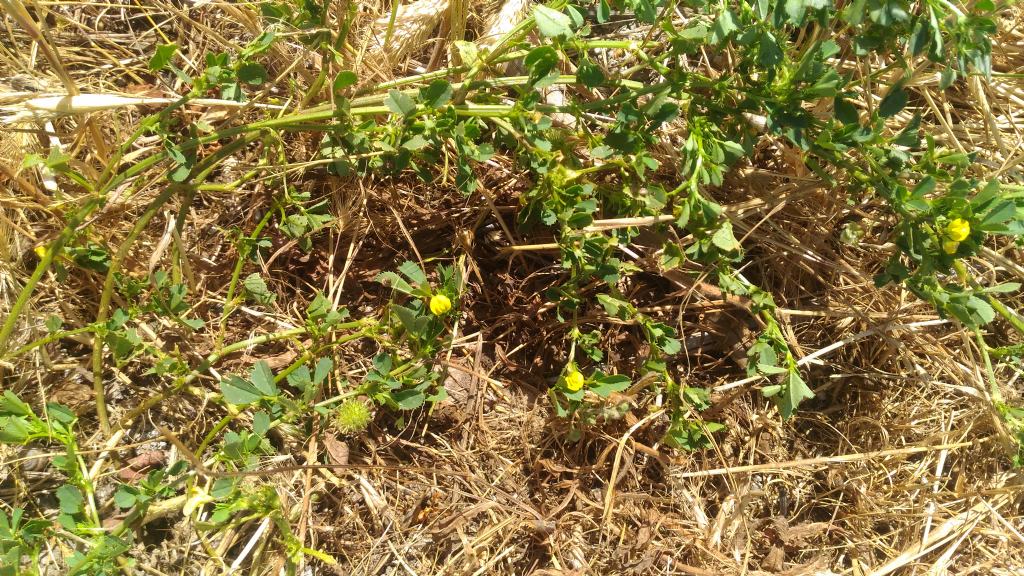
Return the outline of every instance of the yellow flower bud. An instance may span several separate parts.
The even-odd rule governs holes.
[[[951,240],[955,242],[960,242],[966,239],[970,234],[971,230],[969,222],[961,218],[956,218],[949,222],[946,228],[946,236]]]
[[[942,244],[942,248],[943,252],[950,255],[955,254],[957,250],[959,245],[959,241],[947,240],[943,240]]]
[[[442,294],[437,294],[432,296],[429,302],[429,308],[432,313],[437,316],[441,316],[451,310],[452,306],[451,300],[446,296]]]
[[[195,486],[188,491],[188,497],[183,507],[183,512],[185,516],[190,516],[199,508],[209,503],[214,502],[214,498],[203,488],[199,486]]]
[[[574,368],[570,368],[564,378],[566,387],[569,391],[574,392],[581,390],[585,381],[584,375]]]

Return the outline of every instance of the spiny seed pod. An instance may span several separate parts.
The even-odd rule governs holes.
[[[367,405],[362,401],[355,399],[350,399],[341,404],[337,409],[335,415],[335,427],[341,433],[349,434],[361,432],[366,429],[372,419],[372,415]]]

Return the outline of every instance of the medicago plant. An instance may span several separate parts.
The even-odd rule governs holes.
[[[375,407],[392,414],[434,406],[446,398],[447,355],[456,344],[472,277],[458,247],[423,255],[373,276],[387,304],[374,311],[339,305],[340,293],[315,295],[301,308],[302,324],[232,341],[229,336],[253,307],[267,311],[283,303],[263,274],[276,240],[311,252],[335,221],[330,200],[312,193],[295,171],[356,182],[444,184],[503,231],[511,258],[553,249],[559,277],[542,295],[544,313],[555,316],[562,330],[557,367],[543,375],[553,415],[568,424],[568,440],[630,412],[632,396],[656,397],[667,421],[663,440],[672,447],[702,449],[723,426],[700,416],[713,404],[709,389],[679,376],[687,335],[668,317],[635,300],[627,287],[644,274],[674,277],[687,289],[706,286],[743,307],[756,331],[739,363],[786,420],[813,395],[771,295],[745,276],[744,230],[715,194],[767,147],[776,147],[808,177],[850,203],[883,205],[891,257],[884,269],[871,271],[878,285],[900,285],[973,331],[986,358],[1020,358],[1020,344],[988,345],[982,327],[998,319],[1024,334],[1024,318],[999,299],[1019,284],[983,285],[968,263],[987,247],[1024,238],[1024,189],[991,176],[974,152],[951,149],[923,130],[911,86],[934,76],[943,88],[992,74],[990,37],[1002,6],[986,0],[963,5],[941,0],[911,3],[900,0],[718,2],[633,0],[538,4],[496,41],[452,43],[452,66],[383,82],[360,76],[351,32],[357,9],[309,1],[260,3],[261,32],[234,53],[184,54],[174,42],[157,46],[148,73],[181,87],[180,98],[150,116],[93,171],[59,151],[25,158],[24,166],[53,173],[76,194],[61,207],[62,228],[36,251],[36,265],[0,328],[0,350],[8,363],[66,339],[87,336],[97,417],[103,437],[114,438],[154,407],[177,395],[189,394],[218,409],[218,421],[186,458],[193,473],[175,467],[117,492],[115,505],[136,516],[172,497],[207,530],[226,529],[236,516],[268,518],[284,537],[290,567],[307,555],[330,559],[302,545],[273,490],[244,483],[244,475],[276,452],[275,434],[299,439],[320,421],[341,434],[358,434],[372,423]],[[76,454],[77,415],[53,403],[40,414],[9,392],[0,406],[0,439],[17,445],[42,440],[61,445],[60,527],[95,545],[70,563],[75,573],[111,573],[129,545],[128,520],[111,534],[102,531],[93,473]],[[216,308],[198,306],[189,262],[176,241],[198,202],[222,200],[251,186],[267,191],[268,203],[252,229],[224,230],[237,256]],[[49,275],[66,278],[78,269],[102,277],[95,317],[66,329],[60,316],[46,319],[47,336],[22,344],[14,338],[38,286]],[[116,245],[93,233],[89,223],[116,197],[134,199],[156,179],[161,189]],[[128,265],[139,240],[156,216],[174,205],[171,267],[138,272]],[[279,99],[266,61],[283,42],[299,43],[322,64]],[[158,384],[135,408],[113,420],[106,408],[109,376],[127,369]],[[38,550],[41,526],[18,509],[0,522],[0,553],[15,557]],[[501,214],[481,175],[499,157],[521,175],[514,214]],[[612,364],[599,327],[604,321],[629,326],[640,356],[628,372]],[[274,368],[266,358],[224,370],[217,366],[231,354],[283,342],[299,351]],[[1022,411],[1004,403],[990,369],[991,395],[1011,434],[1024,435]],[[247,113],[216,119],[189,113],[190,106],[211,99],[234,104]],[[363,363],[361,378],[349,380],[338,367],[341,359]],[[548,239],[538,244],[511,244],[516,236]],[[844,239],[855,244],[860,228],[850,224]],[[209,336],[212,346],[189,346]]]

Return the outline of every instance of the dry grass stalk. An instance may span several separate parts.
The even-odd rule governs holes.
[[[0,106],[0,123],[12,124],[53,119],[57,117],[95,112],[115,110],[128,107],[149,106],[165,106],[178,102],[177,98],[137,97],[112,94],[45,95],[40,96],[30,93],[33,97],[23,99],[15,105]],[[251,108],[275,110],[283,110],[284,106],[261,103],[250,103],[219,99],[199,98],[189,100],[189,106],[232,108]]]
[[[390,67],[399,64],[417,50],[421,50],[429,36],[448,15],[451,0],[418,0],[418,1],[400,6],[392,25],[390,13],[376,19],[371,26],[369,34],[368,56],[374,61],[385,63]]]
[[[781,144],[765,141],[749,171],[736,171],[714,195],[728,210],[752,258],[744,271],[779,299],[785,333],[807,353],[801,358],[820,400],[786,424],[760,395],[735,381],[740,371],[719,348],[692,350],[678,367],[689,382],[715,390],[715,418],[729,425],[712,451],[674,453],[660,443],[662,429],[644,417],[660,409],[652,400],[626,420],[572,444],[548,414],[544,378],[562,327],[550,314],[537,314],[539,295],[563,273],[553,256],[534,253],[551,238],[526,237],[516,264],[491,256],[505,247],[474,235],[483,219],[515,213],[527,176],[499,154],[480,175],[492,206],[468,206],[448,184],[328,177],[313,168],[289,174],[289,183],[330,199],[341,221],[305,254],[273,235],[275,259],[252,264],[288,302],[264,310],[242,309],[227,335],[239,340],[301,323],[312,288],[324,289],[356,314],[375,314],[387,301],[369,288],[376,273],[404,259],[441,253],[465,230],[479,268],[465,298],[476,323],[451,351],[452,385],[463,399],[401,429],[382,419],[364,436],[340,439],[348,461],[362,465],[415,462],[424,469],[315,472],[258,479],[272,485],[286,510],[302,510],[304,544],[331,554],[345,573],[492,574],[770,574],[870,574],[1010,574],[1024,564],[1022,478],[1008,469],[993,432],[978,359],[962,331],[904,292],[873,287],[869,275],[888,258],[886,216],[872,202],[847,206],[842,193],[813,182]],[[54,37],[69,74],[87,95],[108,97],[136,78],[154,80],[144,67],[158,32],[179,43],[185,59],[199,67],[206,51],[234,50],[260,31],[255,11],[238,28],[240,5],[199,4],[187,10],[161,0],[140,6],[117,0],[101,5],[50,6],[62,19],[92,33],[93,46],[84,50],[70,34]],[[26,152],[47,156],[51,131],[83,170],[91,167],[77,125],[84,111],[103,114],[108,145],[117,145],[139,122],[138,104],[161,104],[160,100],[122,98],[79,108],[44,99],[32,105],[54,122],[0,131],[0,186],[0,308],[8,304],[31,267],[32,248],[61,225],[58,215],[41,209],[45,176],[17,169]],[[234,188],[201,190],[192,206],[176,206],[147,229],[126,263],[126,273],[145,279],[152,267],[196,269],[195,280],[186,280],[197,311],[219,309],[237,251],[229,229],[252,230],[279,191],[269,177]],[[949,147],[981,151],[984,161],[1018,181],[1021,89],[1010,77],[960,92],[937,92],[933,77],[916,77],[911,85],[928,130]],[[151,532],[164,540],[136,556],[148,573],[191,573],[203,562],[211,573],[244,562],[251,573],[271,573],[281,555],[262,520],[202,534],[181,512],[187,498],[181,494],[156,505],[169,526]],[[626,288],[640,295],[656,286],[648,308],[702,342],[716,342],[731,325],[727,305],[662,275],[643,246],[628,246],[645,272]],[[152,435],[151,422],[174,426],[192,450],[223,415],[207,398],[216,384],[197,378],[186,393],[155,404],[111,442],[81,447],[129,453]],[[73,385],[90,389],[82,374],[90,340],[67,338],[10,362],[3,386],[31,396],[67,397]],[[43,334],[42,319],[52,312],[74,328],[93,322],[100,277],[83,272],[44,280],[19,336],[26,340]],[[390,67],[413,55],[442,21],[448,1],[422,0],[398,10],[391,46],[383,46],[389,15],[375,21],[370,54]],[[97,215],[82,238],[115,248],[164,181],[149,174]],[[113,371],[108,393],[115,416],[123,416],[166,384],[131,361]],[[151,326],[147,341],[191,359],[217,348],[209,332],[183,338],[178,326]],[[217,373],[245,373],[257,358],[285,367],[307,343],[256,347],[226,360]],[[1020,248],[993,244],[991,257],[970,263],[988,282],[1022,276]],[[528,2],[511,0],[489,20],[477,42],[490,47],[528,12]],[[361,380],[372,351],[353,346],[336,349],[338,382]],[[1024,73],[1021,30],[1012,28],[999,39],[1002,72]],[[628,326],[594,319],[623,366],[635,355]],[[315,140],[289,133],[282,144],[282,161],[299,165],[315,155]],[[844,245],[834,239],[851,220],[866,229],[861,244]],[[673,164],[683,131],[666,130],[662,164]],[[34,506],[39,499],[2,485],[4,504]],[[999,373],[1011,398],[1021,398],[1021,377],[1005,366]],[[111,457],[89,469],[97,485],[114,476]],[[238,173],[259,161],[248,148],[231,159]],[[178,238],[169,223],[180,208],[191,218]],[[62,202],[75,201],[83,192],[60,181]],[[30,38],[15,34],[16,54],[30,54]],[[0,62],[5,74],[32,66],[27,62]],[[5,102],[15,114],[30,110],[24,103]],[[463,472],[460,476],[432,474],[426,468]],[[287,44],[288,52],[308,56],[301,46]],[[151,140],[138,143],[138,151],[161,145]],[[159,22],[132,29],[128,20]],[[101,24],[123,31],[100,35]],[[623,223],[595,222],[603,230]],[[34,92],[21,100],[52,97]]]
[[[531,3],[527,0],[508,0],[503,3],[498,11],[488,18],[482,32],[476,42],[481,48],[491,48],[495,45],[518,24],[527,17]]]

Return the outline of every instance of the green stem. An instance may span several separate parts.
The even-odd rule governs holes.
[[[107,194],[126,181],[144,172],[167,158],[164,153],[159,153],[140,160],[116,176],[110,177],[110,171],[123,154],[119,152],[111,161],[98,181],[102,181],[109,178],[106,183],[98,187],[97,191],[91,198],[87,199],[81,208],[69,217],[68,222],[51,245],[47,249],[33,273],[20,292],[0,330],[0,355],[6,352],[9,339],[16,325],[19,317],[39,282],[47,271],[55,258],[75,235],[78,227],[98,208],[104,204]],[[131,143],[149,128],[149,123],[145,122],[129,139]],[[167,110],[177,108],[177,104]]]
[[[219,324],[220,328],[217,340],[217,345],[222,345],[226,331],[226,326],[229,315],[233,312],[234,308],[233,302],[239,278],[246,259],[249,255],[246,250],[240,250],[239,257],[234,267],[225,300],[224,307]],[[274,212],[273,210],[267,210],[266,214],[262,218],[248,238],[249,242],[254,242],[259,236],[263,229],[269,222]]]
[[[264,335],[240,341],[224,347],[212,353],[188,374],[178,378],[169,388],[145,400],[119,422],[119,427],[124,428],[137,417],[162,401],[178,392],[198,378],[224,357],[249,347],[290,338],[307,333],[306,327],[301,327]],[[359,325],[355,321],[348,324]],[[344,329],[345,324],[338,327]]]
[[[101,430],[106,437],[110,435],[110,428],[105,400],[103,369],[103,338],[106,332],[104,328],[107,319],[116,276],[135,241],[158,211],[180,187],[168,186],[151,203],[124,240],[111,260],[102,290],[95,324],[97,331],[93,339],[92,366],[96,410]]]
[[[103,372],[103,337],[105,333],[103,327],[108,317],[117,272],[136,240],[159,210],[171,197],[175,192],[185,185],[172,185],[167,186],[150,205],[121,244],[118,250],[111,260],[101,295],[95,324],[99,331],[94,337],[92,359],[93,383],[97,415],[103,435],[109,436],[111,430],[106,409]],[[250,134],[245,137],[236,139],[199,163],[194,170],[196,174],[192,182],[201,182],[213,171],[220,161],[245,145],[256,137]]]
[[[91,332],[95,330],[95,325],[90,325],[66,331],[59,331],[37,340],[17,349],[6,356],[7,359],[11,359],[31,351],[37,348],[70,336]]]
[[[49,268],[55,257],[75,234],[78,227],[99,203],[94,198],[84,207],[70,217],[68,222],[55,241],[48,247],[32,275],[25,284],[11,308],[0,330],[0,354],[6,352],[8,341],[17,323],[17,320],[38,283]]]
[[[987,300],[996,312],[1001,316],[1019,332],[1024,334],[1024,319],[1018,314],[1006,307],[1005,305],[992,295],[987,295]]]
[[[294,362],[275,376],[274,379],[275,384],[279,383],[285,380],[289,374],[311,360],[313,356],[320,353],[323,349],[338,345],[361,337],[365,335],[365,329],[349,335],[339,339],[335,342],[321,347],[314,351],[308,351],[304,353]],[[197,459],[201,459],[205,451],[216,438],[228,425],[241,414],[236,412],[225,415],[205,437],[203,441],[197,449],[195,455]],[[273,426],[282,420],[279,419],[270,425]]]
[[[1002,395],[995,376],[987,346],[980,332],[981,331],[975,330],[974,333],[978,346],[983,358],[989,383],[991,397],[994,404],[998,405],[1002,403]]]
[[[210,432],[206,435],[194,454],[197,459],[202,460],[202,456],[205,452],[205,451],[214,440],[238,415],[237,413],[230,413],[221,418]]]

